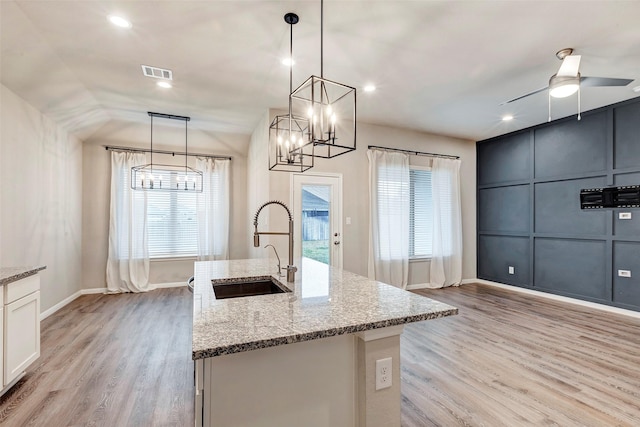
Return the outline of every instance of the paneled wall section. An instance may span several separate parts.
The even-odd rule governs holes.
[[[580,210],[579,193],[582,188],[640,184],[640,97],[629,101],[585,113],[579,122],[575,116],[483,141],[477,143],[478,278],[640,311],[640,209]],[[631,277],[620,277],[617,270],[631,270]],[[631,212],[632,219],[619,219],[620,212]]]

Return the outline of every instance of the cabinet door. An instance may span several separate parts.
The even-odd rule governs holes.
[[[4,342],[4,385],[8,384],[22,372],[34,361],[40,356],[40,323],[39,319],[40,307],[40,292],[38,291],[23,297],[9,304],[5,305],[4,310],[5,331]]]

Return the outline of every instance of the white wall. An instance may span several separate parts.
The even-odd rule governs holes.
[[[85,185],[83,192],[83,208],[82,227],[83,231],[82,282],[85,289],[106,287],[106,264],[108,252],[108,243],[110,192],[110,153],[102,145],[113,145],[148,149],[150,145],[148,126],[112,122],[85,142],[83,153],[83,179],[92,185]],[[212,134],[190,127],[188,133],[188,151],[194,153],[227,155],[232,157],[231,168],[230,259],[247,259],[247,248],[246,244],[248,229],[246,223],[246,180],[247,172],[246,149],[248,145],[249,137],[244,135]],[[150,266],[150,283],[155,284],[185,282],[193,273],[193,259],[152,260]],[[168,126],[154,122],[154,149],[165,149],[184,152],[184,126]],[[184,164],[184,156],[175,156],[154,154],[153,163],[176,164]],[[189,166],[195,166],[195,158],[189,157]]]
[[[1,138],[0,142],[0,267],[46,265],[47,269],[41,273],[41,311],[43,312],[81,289],[82,199],[82,143],[7,88],[1,84],[0,91]]]
[[[376,145],[460,156],[462,161],[461,174],[461,188],[463,231],[463,279],[476,278],[476,171],[475,142],[405,129],[362,123],[358,123],[357,151],[331,159],[316,159],[314,167],[305,173],[340,173],[343,177],[343,236],[344,254],[343,267],[347,270],[367,276],[369,229],[368,162],[366,154],[368,145]],[[290,173],[282,172],[269,172],[269,194],[254,193],[260,203],[270,199],[278,199],[290,204]],[[410,263],[410,284],[420,284],[429,282],[428,261]],[[286,230],[286,221],[278,215],[274,215],[269,228]],[[286,241],[274,239],[270,242],[277,247],[279,253],[287,253]],[[256,167],[262,167],[266,171],[268,161],[264,158],[255,160]],[[265,144],[268,137],[252,139],[251,144]],[[351,224],[346,226],[345,217],[351,217]],[[412,156],[412,164],[422,160]],[[270,111],[271,118],[277,111]],[[260,256],[269,256],[264,251]],[[266,148],[263,155],[267,156]]]
[[[264,257],[265,251],[263,248],[254,248],[252,233],[254,229],[253,222],[255,213],[261,204],[269,200],[270,194],[270,173],[277,173],[268,171],[268,159],[269,113],[267,110],[251,136],[248,152],[247,165],[247,228],[250,232],[246,243],[248,250],[248,254],[250,258],[257,258]],[[269,217],[269,210],[265,209],[260,215],[260,230],[267,228]],[[261,236],[260,241],[262,247],[269,243],[271,239],[267,236]]]

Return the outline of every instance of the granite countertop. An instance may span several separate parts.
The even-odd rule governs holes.
[[[46,266],[30,266],[28,267],[14,267],[0,268],[0,286],[22,279],[35,274],[42,270],[46,269]]]
[[[277,268],[273,260],[264,259],[195,262],[192,356],[194,360],[316,339],[421,321],[457,314],[457,308],[413,293],[308,259],[304,258],[294,263],[298,268],[295,283],[288,283],[285,279],[276,277]],[[284,293],[216,300],[211,280],[221,283],[226,281],[257,276],[271,276],[290,289],[292,293]]]

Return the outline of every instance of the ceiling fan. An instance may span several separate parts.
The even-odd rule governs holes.
[[[548,89],[550,97],[561,98],[569,96],[578,91],[581,87],[606,86],[626,86],[634,80],[628,79],[601,77],[594,77],[580,76],[579,69],[581,55],[573,55],[573,48],[565,48],[556,53],[557,58],[563,61],[557,73],[551,76],[548,86],[503,102],[499,105],[505,105]]]

